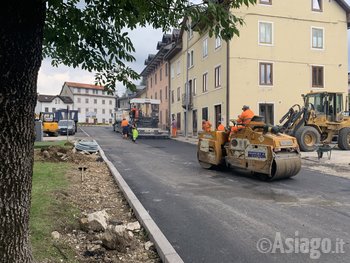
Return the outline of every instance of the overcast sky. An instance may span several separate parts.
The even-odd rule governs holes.
[[[85,83],[94,84],[94,74],[79,69],[75,69],[64,66],[52,67],[49,59],[45,59],[42,64],[38,78],[38,92],[41,94],[50,94],[55,95],[60,93],[62,86],[65,81]],[[157,42],[161,40],[163,33],[159,30],[155,30],[150,27],[146,28],[141,28],[130,32],[129,36],[134,45],[136,52],[133,54],[136,60],[135,62],[129,65],[139,74],[144,68],[144,62],[148,55],[149,54],[154,54],[157,52],[156,48]],[[117,91],[120,96],[124,92],[124,88],[122,84],[117,84]],[[350,54],[350,33],[348,29],[348,49]],[[350,5],[350,0],[345,1]],[[138,84],[139,80],[135,83]]]

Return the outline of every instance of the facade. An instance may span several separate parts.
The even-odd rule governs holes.
[[[152,99],[156,99],[160,100],[159,113],[159,127],[162,129],[169,129],[170,121],[169,116],[169,63],[164,59],[164,55],[172,48],[172,44],[179,34],[179,30],[174,29],[172,34],[164,34],[161,41],[157,42],[157,48],[158,52],[154,55],[149,55],[145,62],[145,68],[141,74],[145,79],[147,84],[146,93],[146,97]]]
[[[219,120],[228,125],[230,119],[237,118],[243,105],[249,105],[256,115],[264,116],[267,123],[274,125],[279,124],[279,120],[288,110],[295,103],[303,104],[301,95],[311,91],[317,91],[321,90],[347,92],[347,72],[348,66],[347,57],[347,35],[349,7],[343,0],[330,1],[320,0],[294,0],[292,9],[288,1],[258,0],[256,5],[233,10],[235,15],[244,18],[245,23],[240,29],[240,37],[234,37],[229,43],[194,32],[181,31],[179,40],[165,56],[170,65],[170,101],[171,113],[176,116],[179,130],[190,136],[201,130],[201,119],[207,119],[216,127]],[[188,80],[188,106],[185,110],[186,86]]]
[[[112,123],[115,104],[116,99],[115,95],[108,95],[104,90],[103,86],[92,85],[88,84],[71,82],[65,82],[62,88],[60,95],[70,97],[73,101],[73,109],[78,110],[78,114],[79,122],[86,123]]]
[[[71,110],[73,106],[73,101],[70,97],[66,96],[54,95],[48,95],[38,94],[36,107],[35,108],[35,114],[39,116],[40,112],[55,112],[59,109],[67,109],[67,105]]]

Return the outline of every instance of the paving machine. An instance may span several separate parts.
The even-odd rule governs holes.
[[[262,116],[254,116],[249,124],[244,125],[240,124],[234,124],[244,126],[235,133],[231,133],[227,131],[217,131],[203,132],[199,134],[197,154],[198,160],[201,166],[206,169],[210,169],[212,166],[216,166],[224,164],[229,167],[234,168],[239,168],[247,170],[257,174],[262,178],[270,181],[278,179],[288,178],[297,175],[301,168],[301,158],[299,148],[297,141],[294,137],[280,133],[278,127],[270,126],[265,124]]]
[[[345,150],[350,150],[350,118],[348,112],[344,111],[343,106],[343,94],[340,92],[312,92],[305,95],[302,95],[304,100],[304,107],[297,104],[293,105],[284,116],[280,119],[281,129],[283,132],[292,136],[295,136],[302,151],[312,151],[316,150],[317,146],[331,143],[334,140],[336,140],[340,149]]]

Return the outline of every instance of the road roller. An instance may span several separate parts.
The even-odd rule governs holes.
[[[238,168],[246,170],[258,175],[263,179],[270,181],[288,178],[297,175],[301,168],[301,159],[300,150],[296,138],[285,134],[281,133],[278,127],[265,124],[262,116],[254,116],[249,124],[240,125],[237,132],[223,131],[215,131],[201,132],[199,135],[197,155],[199,163],[204,169],[209,169],[214,166],[225,165],[230,168]]]

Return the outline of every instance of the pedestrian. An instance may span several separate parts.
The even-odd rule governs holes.
[[[132,128],[132,140],[135,144],[136,142],[136,140],[138,136],[138,131],[136,125],[133,125]]]
[[[173,114],[172,119],[171,125],[172,129],[172,137],[174,137],[174,139],[177,135],[177,120],[176,122],[175,117]]]
[[[225,131],[225,127],[224,126],[221,122],[220,120],[218,123],[217,131]]]
[[[125,117],[123,117],[123,119],[121,123],[123,138],[123,139],[127,139],[129,130],[129,124],[128,119],[127,121]]]

